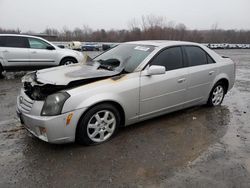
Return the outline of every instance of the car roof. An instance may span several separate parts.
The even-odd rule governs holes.
[[[25,37],[29,37],[41,39],[41,37],[34,36],[30,35],[18,34],[0,34],[0,36],[12,36]]]
[[[200,46],[200,44],[191,42],[181,41],[164,40],[146,40],[144,41],[139,41],[125,42],[128,44],[146,45],[152,45],[158,47],[172,46],[179,45],[195,45]]]

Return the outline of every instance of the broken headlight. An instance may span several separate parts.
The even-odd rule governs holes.
[[[60,92],[47,96],[47,97],[43,106],[41,114],[43,116],[50,116],[59,115],[61,113],[63,106],[65,102],[70,96],[68,93],[64,92]]]

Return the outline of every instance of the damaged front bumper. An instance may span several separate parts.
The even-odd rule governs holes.
[[[17,105],[16,110],[17,114],[19,117],[21,122],[27,130],[31,133],[36,137],[46,142],[59,144],[60,143],[65,143],[74,142],[75,140],[75,133],[76,129],[79,119],[85,110],[84,108],[76,110],[55,116],[43,116],[31,114],[29,113],[33,111],[36,109],[35,101],[31,106],[30,112],[25,111],[24,109],[21,101],[28,100],[24,93],[22,91],[21,93],[17,98]],[[70,121],[69,119],[70,116]]]

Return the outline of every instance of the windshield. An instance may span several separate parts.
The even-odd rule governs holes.
[[[126,44],[121,44],[116,47],[115,47],[93,59],[96,61],[100,63],[100,67],[121,72],[123,70],[126,72],[133,72],[138,66],[155,48],[154,46],[150,45],[127,44]]]

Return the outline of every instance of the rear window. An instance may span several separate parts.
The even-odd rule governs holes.
[[[26,37],[10,36],[1,36],[0,39],[0,46],[2,47],[6,47],[21,48],[27,48],[29,47],[27,38]]]
[[[207,64],[207,56],[206,52],[201,49],[201,48],[194,46],[185,46],[185,48],[188,60],[189,66],[195,66],[200,65]]]

